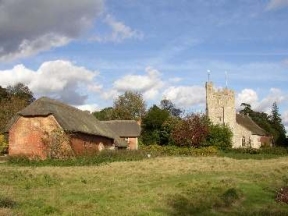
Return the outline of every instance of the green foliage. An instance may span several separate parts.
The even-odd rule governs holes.
[[[164,110],[168,111],[169,112],[171,116],[178,117],[180,117],[181,113],[183,113],[183,111],[175,106],[175,104],[173,104],[170,100],[166,99],[162,99],[164,100],[161,100],[160,105],[161,109]]]
[[[8,86],[7,88],[7,92],[10,97],[14,96],[15,97],[20,98],[26,102],[28,104],[29,104],[36,100],[35,99],[31,90],[27,86],[22,83],[18,83],[13,86]]]
[[[276,102],[274,102],[272,106],[272,110],[270,118],[271,125],[274,130],[274,138],[277,145],[284,145],[286,137],[286,131],[284,126],[282,123],[281,115],[280,115],[278,107]]]
[[[153,144],[164,144],[162,141],[162,127],[164,123],[168,118],[170,113],[166,110],[160,109],[157,105],[153,105],[148,111],[144,118],[142,120],[142,133],[141,138],[143,142],[144,143],[148,145]]]
[[[0,135],[0,155],[3,154],[7,154],[8,152],[8,143],[4,135]]]
[[[164,146],[155,145],[151,145],[149,146],[145,146],[141,147],[141,151],[143,151],[149,154],[153,157],[162,156],[209,156],[216,155],[219,153],[218,152],[217,148],[212,146],[199,148],[187,147],[180,147],[172,145]]]
[[[113,113],[114,111],[113,107],[108,107],[106,108],[105,108],[100,111],[93,112],[93,114],[97,119],[101,121],[105,121],[112,120],[113,118]]]
[[[272,106],[272,110],[271,115],[266,114],[268,113],[254,111],[251,109],[251,105],[243,103],[240,105],[245,107],[239,112],[246,115],[248,115],[251,117],[253,121],[266,131],[268,135],[272,135],[275,144],[280,146],[287,145],[286,141],[286,133],[284,125],[282,123],[281,116],[279,113],[278,107],[276,102],[274,102]]]
[[[113,115],[113,119],[132,120],[137,120],[141,119],[144,115],[146,110],[146,105],[144,100],[142,94],[138,92],[126,91],[126,92],[118,97],[114,102],[113,107],[114,110]]]
[[[16,113],[24,108],[36,99],[33,97],[33,93],[30,91],[28,87],[21,83],[19,83],[13,86],[8,86],[7,89],[0,87],[0,132],[3,132],[6,126],[10,120]]]
[[[50,159],[42,160],[32,159],[32,160],[24,156],[17,156],[9,157],[8,162],[8,163],[12,165],[25,166],[86,166],[99,165],[105,163],[109,163],[119,161],[136,161],[141,160],[145,158],[147,158],[147,156],[146,152],[142,151],[137,151],[115,150],[105,150],[100,152],[93,155],[80,156],[72,158],[60,159]]]
[[[209,131],[205,141],[205,145],[210,146],[216,146],[217,148],[222,150],[227,149],[232,147],[232,138],[233,134],[231,130],[228,126],[224,125],[216,124],[211,124],[213,123],[209,124]]]
[[[253,148],[246,148],[228,149],[224,150],[226,151],[221,151],[220,154],[222,156],[229,157],[237,159],[265,159],[276,158],[288,155],[288,148],[282,147],[266,147],[264,148],[257,149]]]

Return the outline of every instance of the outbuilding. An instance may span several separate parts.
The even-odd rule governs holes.
[[[91,154],[107,148],[112,149],[120,147],[124,148],[128,145],[124,142],[108,127],[89,113],[68,105],[56,100],[45,97],[43,97],[31,103],[31,104],[16,114],[7,126],[6,130],[9,134],[9,156],[22,155],[32,157],[38,157],[42,159],[49,157],[65,157],[71,155],[78,155]]]

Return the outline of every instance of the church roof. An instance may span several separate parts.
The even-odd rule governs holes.
[[[240,114],[236,114],[236,122],[247,129],[253,133],[251,134],[263,136],[267,135],[266,131],[259,126],[247,115]]]

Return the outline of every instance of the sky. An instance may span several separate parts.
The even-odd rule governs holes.
[[[0,0],[0,86],[5,87],[21,82],[28,86],[37,98],[46,96],[57,99],[81,109],[93,111],[102,109],[113,105],[113,100],[128,90],[142,92],[148,108],[154,104],[158,105],[162,99],[169,99],[178,107],[188,111],[200,112],[205,110],[205,83],[208,79],[208,71],[210,71],[210,79],[218,89],[226,87],[235,90],[236,106],[239,111],[241,103],[250,103],[253,110],[270,113],[273,102],[277,103],[283,122],[288,130],[288,12],[288,0],[128,0]]]

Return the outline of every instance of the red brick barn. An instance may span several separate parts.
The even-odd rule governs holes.
[[[136,121],[132,120],[112,120],[110,121],[103,121],[108,127],[116,133],[119,137],[127,142],[128,146],[127,148],[131,150],[137,150],[138,148],[138,139],[141,133],[141,128],[139,124]]]
[[[6,130],[9,134],[9,156],[22,155],[30,157],[38,157],[44,159],[48,157],[64,157],[72,154],[77,155],[90,154],[94,152],[100,151],[104,148],[127,147],[113,131],[100,121],[90,114],[68,105],[55,100],[44,97],[42,97],[31,104],[18,113],[9,123]]]

